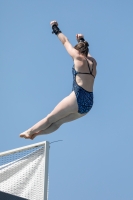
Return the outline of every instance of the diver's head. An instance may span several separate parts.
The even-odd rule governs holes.
[[[74,46],[75,49],[79,51],[79,53],[83,54],[87,57],[89,51],[89,47],[88,49],[89,45],[87,41],[83,41],[85,42],[80,42]]]

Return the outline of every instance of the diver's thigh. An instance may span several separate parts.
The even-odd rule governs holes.
[[[62,118],[63,118],[72,113],[78,113],[78,107],[76,97],[74,92],[72,92],[72,93],[61,101],[48,116],[49,120],[51,119],[52,124],[53,123],[57,121]]]

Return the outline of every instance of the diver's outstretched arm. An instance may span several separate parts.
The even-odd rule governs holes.
[[[68,39],[61,31],[58,27],[58,22],[57,21],[53,21],[51,22],[50,23],[51,27],[52,25],[53,32],[51,33],[55,33],[64,46],[71,57],[75,58],[79,56],[79,54],[77,50],[72,46]]]

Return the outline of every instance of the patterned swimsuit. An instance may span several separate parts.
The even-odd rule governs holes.
[[[87,60],[88,66],[90,73],[85,73],[77,72],[74,67],[72,68],[73,78],[73,86],[72,91],[74,91],[77,99],[78,109],[78,113],[83,114],[87,113],[88,112],[89,112],[93,105],[93,92],[86,91],[86,90],[77,84],[76,79],[76,75],[79,74],[89,74],[93,76],[95,78],[93,74],[92,75],[93,68],[91,72],[90,67],[88,62]]]

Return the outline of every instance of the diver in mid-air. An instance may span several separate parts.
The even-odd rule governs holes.
[[[24,132],[20,134],[20,137],[28,139],[34,139],[37,135],[47,134],[51,133],[55,131],[64,123],[72,121],[84,116],[85,115],[90,111],[93,105],[93,88],[94,82],[96,75],[96,69],[97,63],[95,59],[89,54],[89,50],[88,47],[89,45],[87,41],[85,41],[84,36],[81,34],[77,34],[76,37],[78,43],[73,47],[66,36],[62,33],[58,26],[58,22],[53,20],[50,24],[53,30],[53,33],[57,35],[57,36],[64,46],[68,53],[72,58],[74,63],[74,65],[72,69],[73,77],[73,86],[72,91],[69,96],[65,97],[53,110],[51,113],[50,113],[43,119],[30,128]]]

